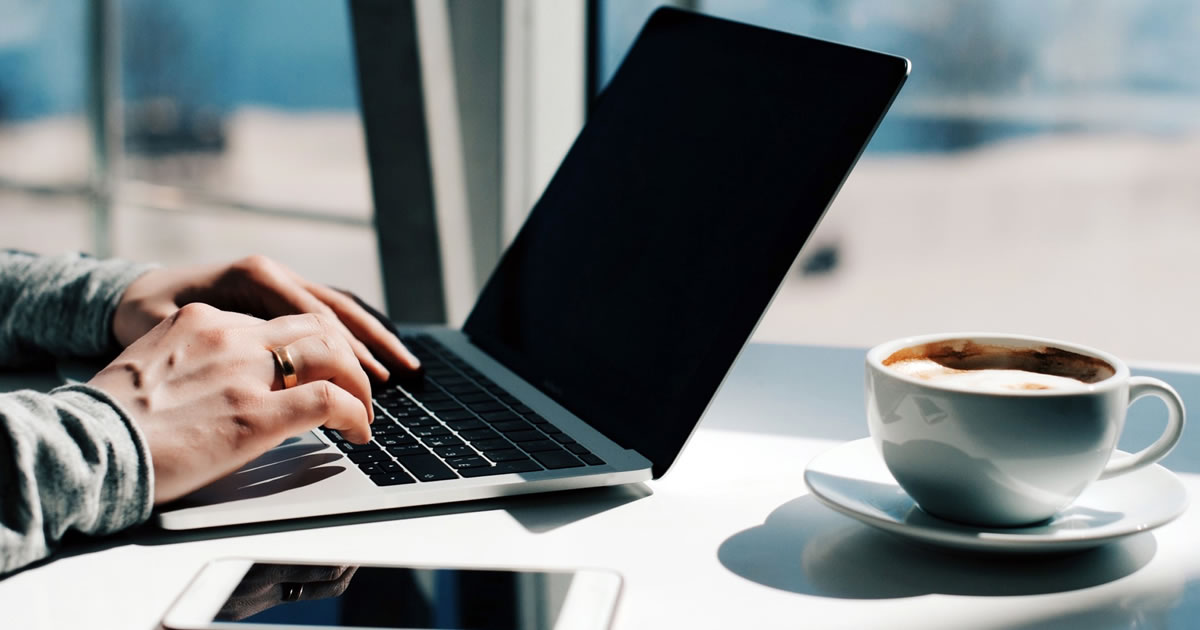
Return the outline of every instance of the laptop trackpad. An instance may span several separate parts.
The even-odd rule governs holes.
[[[306,432],[302,435],[290,438],[233,473],[178,500],[167,506],[167,510],[269,496],[316,483],[346,471],[344,465],[330,466],[332,462],[345,461],[341,454],[333,452],[324,452],[329,446],[310,432]]]

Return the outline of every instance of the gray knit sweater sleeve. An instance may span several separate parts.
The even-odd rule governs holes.
[[[149,452],[142,435],[126,413],[102,391],[83,385],[70,385],[45,393],[22,391],[0,394],[0,574],[46,556],[69,529],[90,534],[109,533],[148,519],[152,505],[153,483]],[[114,261],[100,261],[75,255],[44,257],[0,251],[0,367],[19,368],[41,363],[54,356],[103,356],[119,349],[111,333],[111,317],[126,286],[149,267]]]

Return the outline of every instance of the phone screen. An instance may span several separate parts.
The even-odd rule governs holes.
[[[333,627],[450,629],[473,630],[550,630],[555,626],[574,575],[568,572],[539,572],[385,567],[253,563],[212,621],[224,627],[235,627],[239,624],[328,626]]]

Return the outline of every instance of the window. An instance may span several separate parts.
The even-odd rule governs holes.
[[[381,287],[371,213],[371,200],[346,3],[323,0],[205,0],[131,0],[104,2],[9,0],[0,30],[0,213],[6,226],[0,244],[47,251],[79,249],[174,264],[227,260],[253,252],[266,253],[310,277],[351,289],[375,304],[381,303]],[[109,90],[118,141],[111,149],[113,202],[97,204],[93,182],[104,174],[93,158],[95,113],[90,85]],[[105,69],[102,44],[114,40],[121,54]]]
[[[0,21],[0,227],[0,247],[21,247],[25,249],[45,249],[51,246],[43,234],[55,234],[55,247],[69,249],[89,249],[93,246],[91,205],[87,195],[91,158],[86,116],[84,35],[86,18],[83,3],[66,0],[13,0],[3,3],[5,18]]]
[[[886,0],[791,1],[698,0],[679,4],[710,14],[907,56],[914,62],[911,78],[809,244],[758,332],[758,339],[863,345],[902,335],[943,330],[1000,330],[1058,337],[1095,345],[1135,359],[1194,361],[1200,341],[1189,337],[1194,302],[1186,289],[1200,281],[1193,243],[1200,235],[1200,115],[1200,37],[1200,5],[1184,0],[1153,0],[1139,3],[1012,0],[890,2]],[[601,84],[612,72],[656,2],[600,0],[595,72]]]

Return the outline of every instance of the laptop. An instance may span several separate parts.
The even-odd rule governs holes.
[[[435,327],[399,328],[403,339],[424,363],[424,376],[376,387],[373,442],[356,446],[321,428],[289,440],[242,469],[156,512],[165,529],[186,529],[414,506],[647,481],[665,474],[687,442],[813,229],[831,202],[910,72],[907,59],[663,7],[653,14],[590,113],[588,121],[483,289],[462,329]]]

